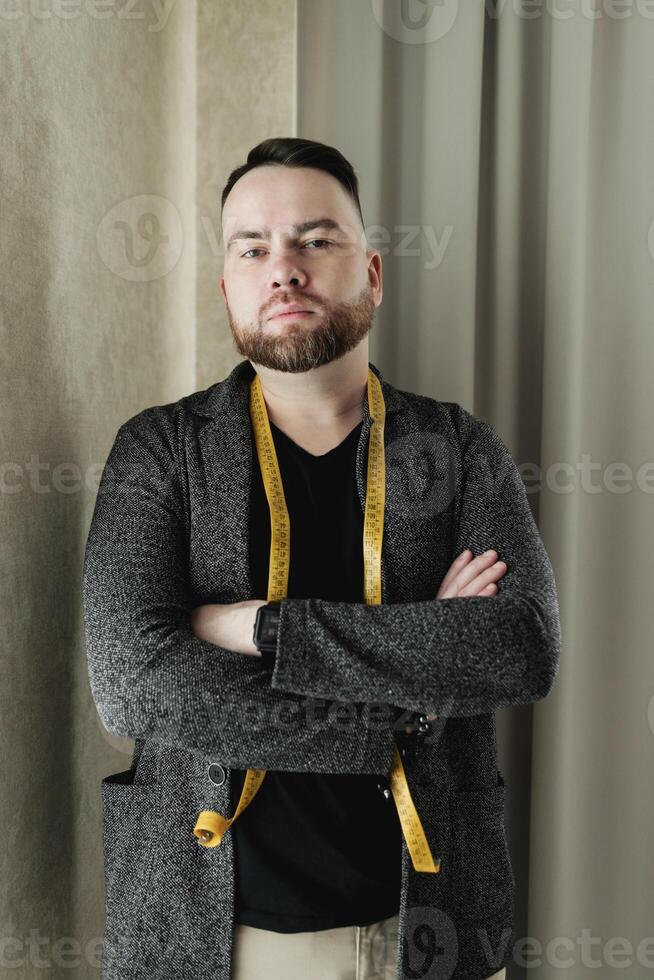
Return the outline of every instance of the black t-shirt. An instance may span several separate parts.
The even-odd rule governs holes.
[[[384,774],[330,774],[268,771],[255,797],[231,827],[235,857],[235,923],[286,933],[369,924],[399,913],[402,829],[393,797],[382,794],[389,782]],[[319,457],[307,452],[271,422],[271,427],[291,523],[291,549],[288,598],[322,598],[334,601],[363,602],[363,514],[356,486],[355,459],[362,422],[335,448]],[[250,531],[250,558],[256,597],[267,597],[270,548],[270,513],[255,450]],[[232,814],[238,802],[245,777],[244,769],[232,772]]]

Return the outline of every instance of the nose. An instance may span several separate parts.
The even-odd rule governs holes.
[[[299,287],[301,283],[306,281],[301,276],[296,273],[292,273],[287,276],[274,276],[271,284],[274,290],[286,285],[295,287]]]
[[[272,269],[271,276],[270,285],[273,290],[288,286],[299,287],[301,288],[305,286],[308,280],[306,275],[295,263],[293,256],[286,257],[280,256]]]

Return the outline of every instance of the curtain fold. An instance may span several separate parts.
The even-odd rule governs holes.
[[[561,604],[563,647],[560,675],[547,701],[497,712],[499,752],[507,783],[507,827],[517,880],[516,925],[518,936],[532,939],[531,952],[511,966],[509,977],[585,976],[595,961],[602,976],[642,977],[652,965],[654,854],[654,665],[650,608],[654,562],[651,368],[654,363],[654,165],[654,15],[645,4],[554,4],[374,2],[354,6],[346,0],[310,0],[298,4],[298,135],[337,145],[356,166],[370,243],[382,251],[385,293],[370,337],[372,358],[396,385],[455,402],[495,425],[521,467],[535,515],[554,565]]]

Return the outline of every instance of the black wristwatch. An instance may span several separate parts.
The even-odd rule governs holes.
[[[265,664],[274,665],[277,646],[277,636],[281,601],[270,601],[257,609],[253,633],[253,642],[261,654]]]

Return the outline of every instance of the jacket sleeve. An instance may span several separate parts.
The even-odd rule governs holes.
[[[114,734],[139,739],[149,738],[213,755],[231,767],[330,772],[389,772],[394,743],[387,715],[370,705],[319,701],[270,687],[271,669],[254,656],[245,656],[196,637],[191,628],[188,563],[189,531],[170,422],[159,407],[143,411],[120,427],[103,469],[85,549],[83,572],[83,599],[87,661],[91,692],[103,725]]]
[[[553,569],[532,514],[521,476],[506,446],[492,427],[454,403],[461,448],[460,506],[455,548],[452,560],[469,547],[475,557],[493,547],[508,567],[494,595],[371,605],[313,599],[282,599],[276,662],[271,681],[273,688],[322,697],[387,701],[405,708],[449,716],[468,716],[541,699],[549,693],[558,671],[560,651],[559,607]]]

